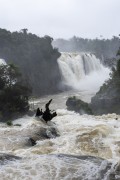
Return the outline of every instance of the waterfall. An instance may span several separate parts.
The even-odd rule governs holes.
[[[94,89],[96,92],[105,80],[109,78],[109,76],[110,70],[102,65],[100,61],[95,55],[88,53],[62,53],[61,57],[58,59],[58,63],[62,78],[62,87],[67,87],[78,90],[87,90]]]

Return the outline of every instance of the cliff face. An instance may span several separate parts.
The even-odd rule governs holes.
[[[108,86],[104,92],[103,91],[99,91],[92,99],[90,104],[86,103],[75,97],[69,97],[66,103],[68,111],[69,110],[74,111],[80,114],[90,114],[99,115],[113,113],[120,114],[120,89],[112,85],[114,84],[112,84]]]
[[[115,88],[111,85],[112,86],[109,86],[107,90],[104,92],[100,92],[93,97],[91,101],[91,105],[90,106],[94,114],[97,115],[112,113],[120,114],[120,93],[119,89]]]
[[[91,107],[93,111],[94,114],[100,114],[115,113],[120,114],[120,59],[119,59],[117,64],[116,71],[114,68],[114,72],[111,75],[111,79],[109,80],[101,87],[99,92],[92,98],[91,103]]]
[[[104,59],[103,64],[108,67],[111,68],[111,69],[116,67],[117,63],[117,59],[115,58],[106,58],[108,59]]]

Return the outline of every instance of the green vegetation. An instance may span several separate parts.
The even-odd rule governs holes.
[[[74,95],[73,97],[69,97],[66,103],[68,111],[69,110],[71,110],[77,112],[81,114],[93,114],[91,108],[90,109],[89,104],[79,99],[77,99]]]
[[[57,60],[60,56],[60,54],[57,49],[52,47],[52,43],[53,39],[51,37],[47,36],[41,38],[34,34],[30,33],[29,34],[27,29],[23,29],[19,32],[15,32],[11,33],[11,32],[4,29],[0,29],[0,58],[1,58],[7,61],[7,63],[13,63],[18,66],[24,78],[28,81],[32,88],[32,91],[35,96],[38,95],[48,94],[53,93],[58,91],[58,85],[61,79],[57,62]]]
[[[102,87],[101,85],[100,91],[96,94],[99,94],[105,91],[111,86],[113,87],[111,88],[118,89],[119,92],[120,88],[120,59],[118,59],[117,62],[116,70],[114,67],[112,70],[112,71],[110,75],[110,79],[106,81],[103,85]],[[117,54],[118,55],[120,55],[120,49]]]
[[[0,120],[4,121],[10,119],[11,119],[14,117],[16,117],[21,114],[25,114],[29,109],[28,99],[31,93],[31,92],[30,88],[26,87],[24,84],[25,84],[21,78],[21,75],[18,69],[15,65],[11,64],[7,65],[0,65],[0,116],[1,114]]]
[[[93,53],[98,57],[102,59],[104,58],[106,64],[106,59],[108,59],[116,57],[116,53],[120,45],[120,42],[119,37],[113,36],[113,38],[111,39],[102,39],[104,38],[97,39],[99,38],[93,39],[86,39],[79,37],[78,37],[75,36],[68,40],[62,39],[58,39],[53,42],[53,45],[58,48],[60,52],[77,52],[75,51],[82,52],[89,52]]]
[[[110,76],[110,79],[105,82],[101,87],[98,93],[92,98],[91,103],[91,107],[95,115],[96,114],[100,114],[115,113],[120,114],[120,59],[118,59],[116,68],[113,68],[113,70]],[[120,49],[117,54],[120,55]]]
[[[12,121],[8,121],[5,123],[9,126],[13,126],[13,125]]]
[[[21,124],[14,124],[14,126],[21,126]]]

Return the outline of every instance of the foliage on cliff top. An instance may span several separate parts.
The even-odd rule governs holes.
[[[115,36],[114,36],[110,39],[105,39],[102,37],[94,39],[89,39],[75,36],[68,40],[62,39],[56,39],[53,43],[55,47],[58,47],[61,52],[79,52],[91,52],[95,54],[97,54],[95,55],[103,60],[103,58],[106,59],[108,59],[108,63],[106,64],[109,64],[109,58],[114,58],[116,55],[116,53],[120,45],[119,37]],[[106,60],[105,63],[107,62]]]
[[[24,85],[22,80],[21,79],[21,75],[18,69],[15,65],[11,64],[7,65],[0,65],[0,120],[4,121],[5,120],[11,119],[14,115],[15,116],[26,113],[29,109],[28,99],[31,93],[31,89],[27,87]]]
[[[11,63],[11,62],[15,64],[19,67],[21,72],[23,75],[23,77],[27,79],[30,83],[33,89],[34,96],[35,95],[39,95],[51,93],[56,91],[57,90],[57,86],[60,80],[60,75],[58,66],[57,62],[57,58],[61,55],[60,54],[56,48],[53,48],[52,43],[53,39],[51,37],[47,36],[42,37],[42,38],[34,34],[30,33],[29,34],[27,29],[22,29],[21,31],[17,32],[11,32],[4,29],[0,29],[0,58],[4,59],[8,62],[6,63]]]

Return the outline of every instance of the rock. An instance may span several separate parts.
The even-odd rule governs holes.
[[[28,139],[28,144],[33,146],[36,145],[36,141],[42,140],[45,139],[55,138],[59,136],[59,134],[57,130],[53,127],[48,127],[50,128],[40,128],[39,132],[36,133]]]
[[[49,139],[50,138],[54,138],[59,137],[59,134],[57,130],[53,127],[52,127],[48,129],[47,129],[46,133]]]
[[[20,160],[22,158],[20,157],[9,154],[4,153],[0,153],[0,164],[2,165],[6,163],[6,161]]]
[[[85,102],[79,99],[77,99],[74,95],[73,97],[69,97],[67,101],[66,102],[67,109],[70,110],[77,112],[81,114],[93,114],[91,109],[88,103]]]
[[[103,60],[103,64],[108,67],[110,68],[115,67],[116,67],[117,61],[117,59],[113,57],[114,58],[108,58]]]
[[[91,107],[94,113],[94,114],[98,115],[112,113],[120,114],[120,58],[117,62],[117,64],[116,68],[114,68],[110,76],[111,78],[104,83],[101,87],[98,93],[92,98],[91,103]],[[119,51],[118,54],[120,54]]]
[[[90,106],[92,110],[95,115],[100,115],[104,114],[113,113],[120,114],[120,97],[118,89],[115,88],[111,86],[109,86],[106,90],[102,90],[97,93],[91,100],[91,102]]]
[[[59,154],[58,157],[63,158],[67,157],[68,158],[75,158],[83,160],[87,160],[92,161],[98,164],[99,166],[104,159],[102,158],[91,156],[81,156],[66,154]]]
[[[77,179],[83,179],[81,180],[85,179],[99,180],[106,179],[104,178],[111,180],[115,180],[116,169],[117,168],[113,167],[112,163],[102,158],[91,156],[80,156],[65,154],[61,154],[57,155],[59,159],[65,160],[65,158],[67,162],[71,164],[74,162],[74,163],[79,161],[79,164],[84,167],[84,174],[82,171],[82,167],[80,170],[80,176],[81,174],[80,178],[78,175]],[[96,170],[94,171],[90,171],[90,175],[89,172],[89,170],[88,171],[87,168],[87,166],[92,166],[91,167],[91,170],[94,169],[95,168]],[[91,178],[86,178],[86,174],[87,175],[87,177],[88,177],[87,173],[88,174],[91,176]],[[88,167],[88,169],[90,168]]]
[[[36,141],[32,138],[29,138],[29,140],[32,146],[36,145]]]

